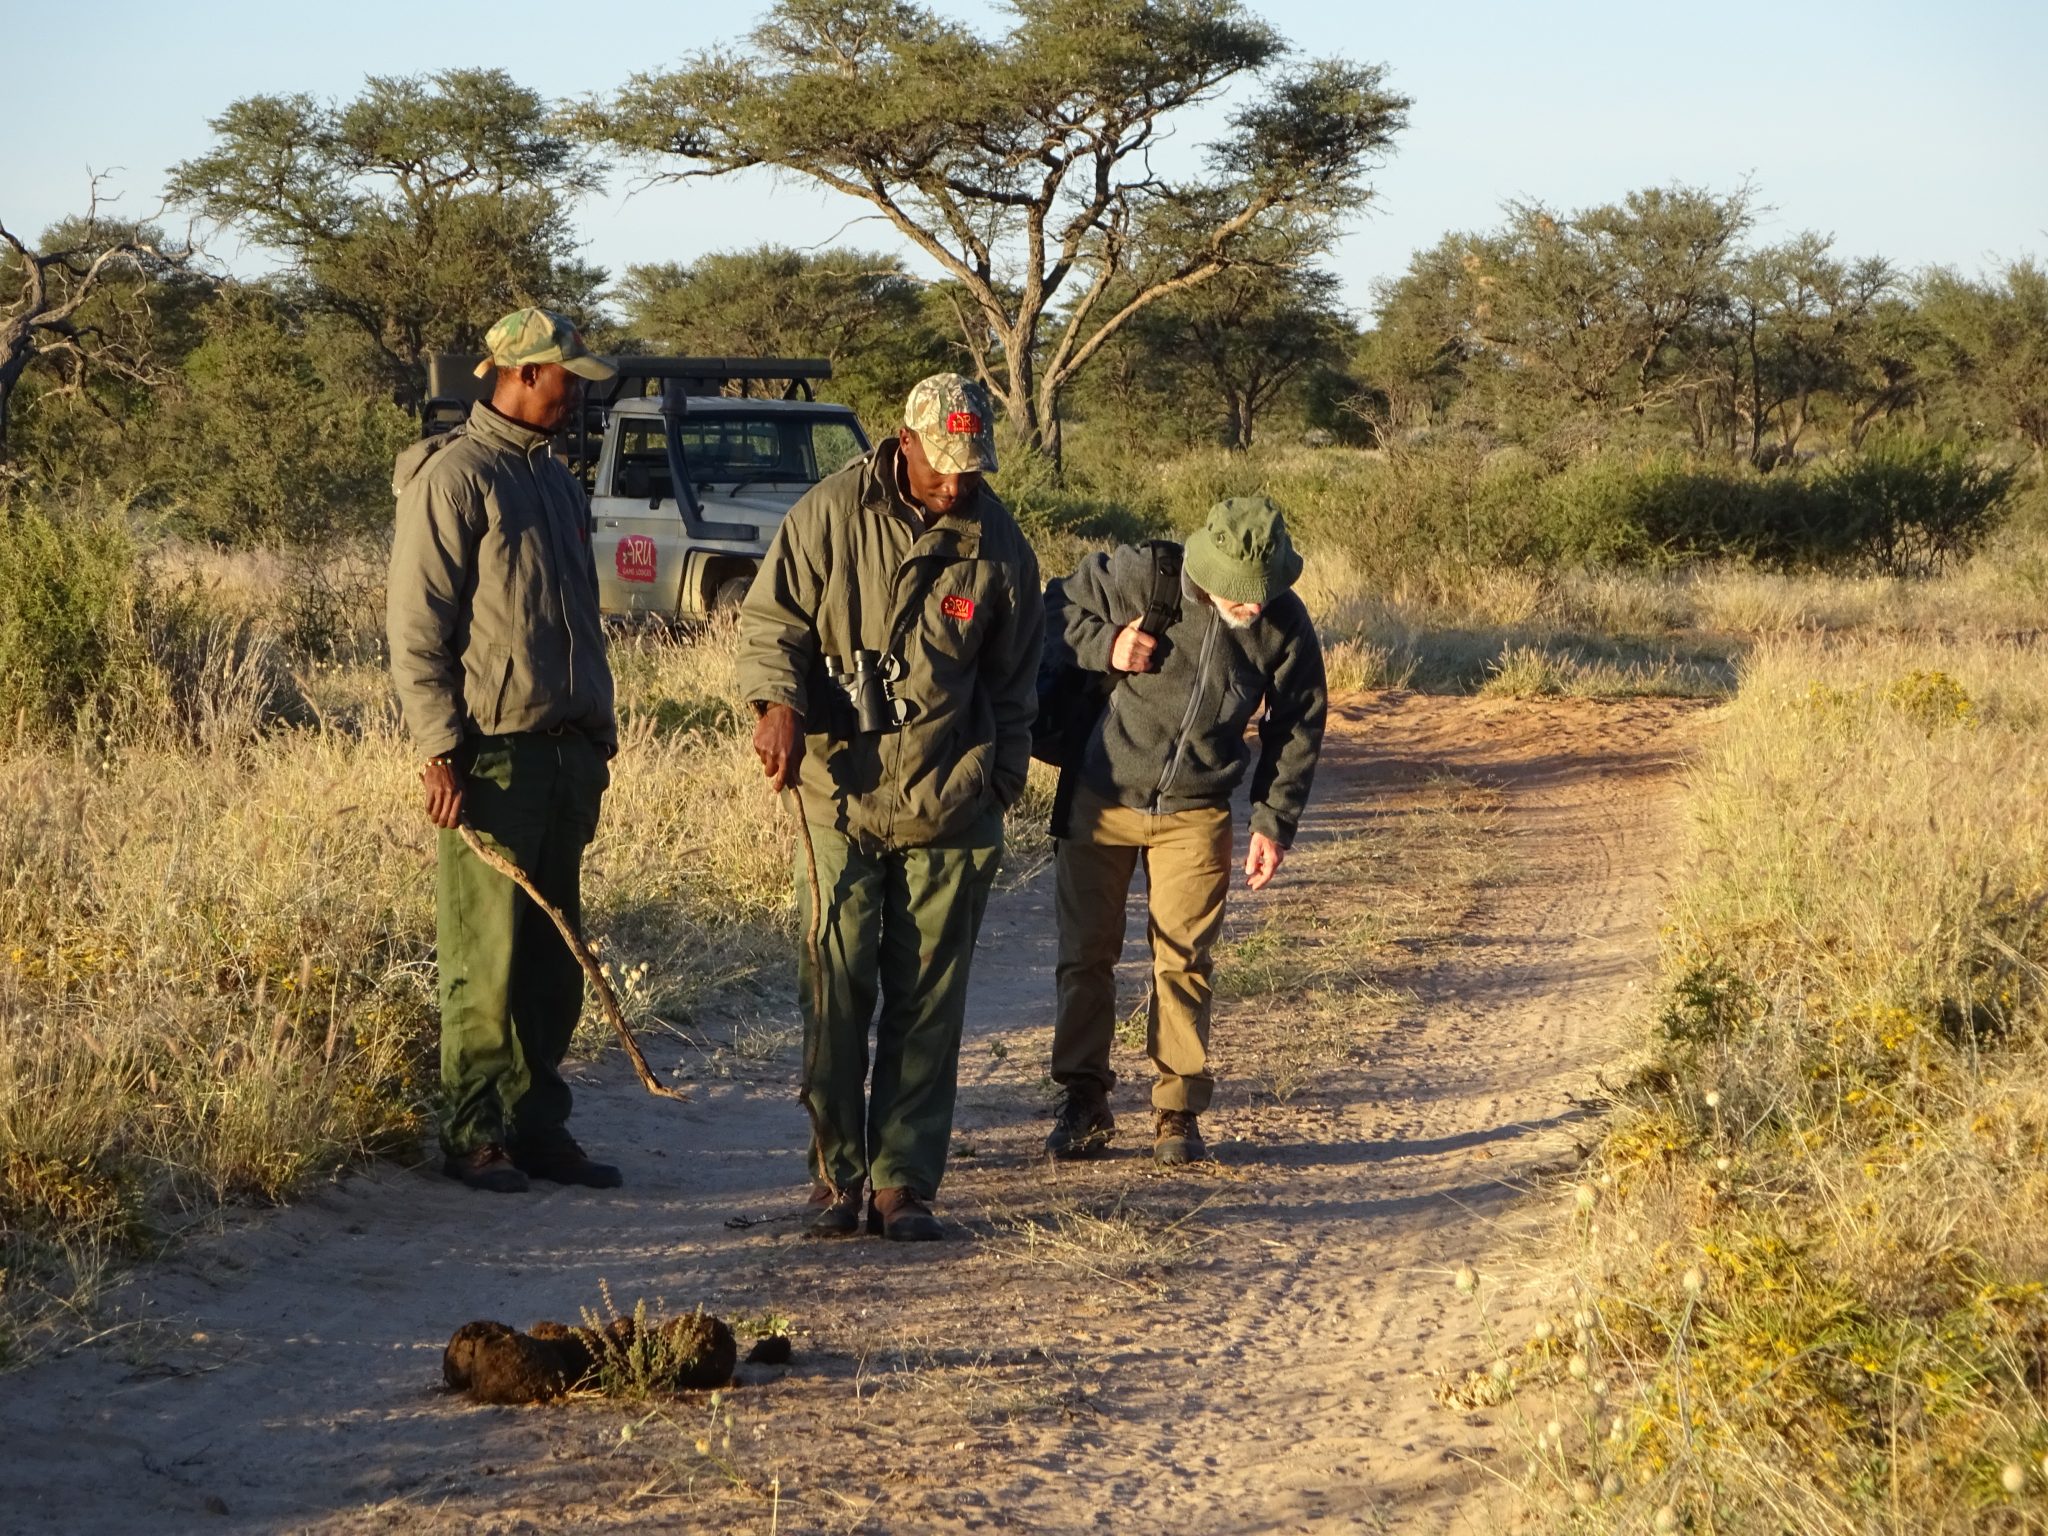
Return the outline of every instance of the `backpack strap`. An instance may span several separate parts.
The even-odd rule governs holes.
[[[1144,633],[1155,636],[1165,633],[1180,618],[1182,593],[1181,580],[1183,551],[1180,545],[1171,540],[1147,540],[1143,546],[1151,560],[1151,581],[1145,608],[1140,616],[1139,627]]]

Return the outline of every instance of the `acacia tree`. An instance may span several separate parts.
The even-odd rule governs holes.
[[[288,258],[294,297],[310,308],[345,316],[376,344],[395,371],[416,390],[421,357],[429,348],[475,349],[487,327],[514,302],[587,312],[604,273],[572,259],[577,242],[566,218],[569,199],[600,186],[600,167],[585,150],[547,125],[547,102],[500,71],[471,69],[417,77],[371,77],[357,99],[340,105],[304,95],[245,97],[211,122],[217,141],[211,152],[172,168],[171,196]]]
[[[712,176],[763,168],[787,172],[870,204],[957,285],[963,336],[977,368],[1029,445],[1056,453],[1060,393],[1121,328],[1156,301],[1199,285],[1235,264],[1273,224],[1343,213],[1367,197],[1363,176],[1403,125],[1407,101],[1384,90],[1381,69],[1330,60],[1290,66],[1284,42],[1232,0],[1005,0],[1015,23],[993,40],[904,0],[779,0],[747,46],[698,53],[676,70],[637,75],[609,102],[587,102],[569,118],[585,136],[643,158],[657,180]],[[1161,170],[1154,153],[1185,113],[1243,77],[1260,77],[1265,92],[1237,108],[1200,169],[1180,178]],[[1165,228],[1175,237],[1161,244],[1138,236]]]
[[[48,394],[86,397],[97,380],[116,379],[146,385],[154,379],[147,318],[159,287],[190,269],[197,253],[191,245],[171,247],[151,224],[110,221],[104,214],[97,179],[86,216],[56,226],[34,248],[0,221],[0,465],[7,462],[11,401],[32,364],[53,376]]]
[[[1208,402],[1207,424],[1220,427],[1223,444],[1240,452],[1252,446],[1259,418],[1313,366],[1339,362],[1353,336],[1337,299],[1339,284],[1334,275],[1296,259],[1268,265],[1238,264],[1198,288],[1163,300],[1137,316],[1108,350],[1119,387],[1114,390],[1129,408],[1185,415],[1194,400]]]

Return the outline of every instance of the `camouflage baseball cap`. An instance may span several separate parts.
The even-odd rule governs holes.
[[[507,315],[493,325],[485,338],[486,357],[473,371],[481,379],[492,367],[514,368],[529,364],[557,364],[587,379],[609,379],[615,376],[615,368],[588,352],[580,332],[567,317],[541,308],[524,308]]]
[[[928,376],[912,388],[905,409],[905,425],[917,434],[933,469],[942,474],[994,473],[998,467],[993,437],[993,414],[986,391],[977,383],[955,372]]]

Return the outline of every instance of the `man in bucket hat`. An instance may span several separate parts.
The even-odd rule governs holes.
[[[1156,634],[1148,632],[1159,554],[1127,547],[1086,558],[1052,603],[1049,644],[1065,644],[1079,668],[1114,679],[1110,700],[1068,773],[1080,776],[1056,848],[1056,904],[1059,944],[1052,1076],[1066,1093],[1046,1147],[1058,1159],[1100,1152],[1113,1136],[1111,1046],[1117,1016],[1114,971],[1123,945],[1126,900],[1134,871],[1142,862],[1147,876],[1153,975],[1146,1044],[1156,1072],[1154,1158],[1170,1166],[1206,1157],[1197,1119],[1213,1095],[1208,1056],[1213,948],[1221,929],[1234,852],[1230,799],[1251,761],[1246,729],[1263,704],[1244,873],[1250,890],[1268,885],[1286,856],[1309,793],[1324,729],[1327,695],[1321,650],[1312,621],[1292,587],[1302,569],[1279,508],[1262,497],[1219,502],[1183,548],[1179,613]]]
[[[821,893],[815,957],[806,943],[798,973],[806,1039],[806,1099],[815,1120],[815,1236],[856,1233],[868,1188],[867,1228],[897,1241],[940,1237],[931,1207],[948,1155],[970,961],[1002,846],[1002,813],[1024,790],[1045,611],[1032,549],[984,479],[997,468],[989,403],[980,386],[956,374],[939,374],[914,386],[898,433],[811,490],[786,516],[741,609],[738,682],[759,716],[753,744],[774,791],[796,786]],[[812,925],[809,862],[800,846],[796,879],[805,934]]]
[[[506,1194],[525,1191],[530,1177],[601,1188],[620,1184],[619,1169],[590,1160],[566,1129],[572,1095],[559,1070],[581,1010],[583,973],[545,915],[510,881],[478,860],[459,836],[462,824],[522,867],[551,904],[578,918],[581,855],[594,833],[618,733],[583,491],[552,454],[553,435],[581,413],[582,380],[610,378],[614,369],[590,354],[568,318],[529,307],[506,316],[490,329],[479,377],[496,368],[493,391],[461,427],[413,445],[399,456],[393,484],[398,503],[386,602],[391,669],[407,725],[422,757],[427,817],[439,830],[437,894],[444,1172],[473,1188]]]

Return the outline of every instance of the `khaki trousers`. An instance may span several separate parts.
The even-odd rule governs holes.
[[[1151,1097],[1155,1109],[1202,1112],[1214,1093],[1207,1052],[1212,1009],[1212,952],[1222,924],[1232,862],[1232,826],[1228,807],[1154,815],[1105,802],[1084,788],[1076,794],[1068,835],[1057,844],[1058,1001],[1052,1052],[1052,1077],[1063,1086],[1099,1085],[1106,1093],[1116,1083],[1110,1060],[1116,1022],[1115,969],[1123,948],[1127,899],[1133,873],[1141,862],[1146,872],[1153,981],[1145,1047],[1158,1073]]]

